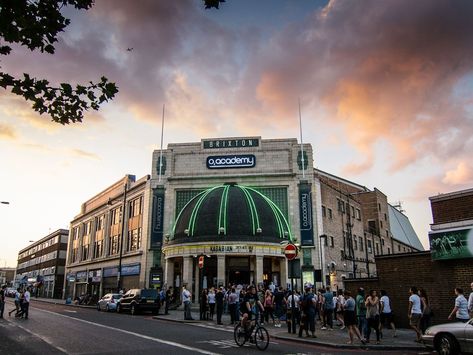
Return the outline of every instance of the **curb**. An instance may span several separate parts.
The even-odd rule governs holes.
[[[426,349],[425,347],[404,345],[387,345],[383,344],[377,345],[368,344],[364,345],[362,344],[358,345],[342,344],[322,341],[315,338],[315,340],[311,340],[304,338],[296,338],[289,336],[278,334],[271,336],[276,339],[284,340],[302,343],[308,344],[312,344],[329,347],[343,349],[358,349],[381,350],[422,350]]]
[[[190,320],[178,319],[168,318],[164,316],[159,316],[159,315],[157,316],[153,316],[152,318],[157,320],[161,320],[170,322],[179,323],[185,323],[192,324],[199,323],[202,321],[198,320]]]
[[[83,305],[67,304],[66,305],[65,300],[56,300],[52,301],[40,299],[37,299],[31,298],[31,301],[33,301],[45,303],[68,306],[84,308],[95,309],[96,307],[96,305]]]

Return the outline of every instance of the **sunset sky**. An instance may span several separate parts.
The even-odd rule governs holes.
[[[0,201],[9,201],[11,205],[0,205],[1,242],[0,266],[15,266],[19,249],[59,228],[67,228],[83,202],[128,173],[141,177],[151,172],[151,153],[159,146],[162,104],[167,104],[164,143],[195,142],[203,138],[234,136],[260,136],[264,138],[299,138],[298,97],[302,103],[303,140],[314,147],[314,164],[317,168],[384,192],[392,203],[400,201],[425,247],[431,218],[429,196],[473,187],[473,1],[432,0],[361,0],[357,1],[287,0],[227,0],[219,9],[205,10],[201,0],[157,1],[98,0],[90,11],[63,10],[72,23],[60,36],[55,55],[33,53],[26,49],[15,47],[12,55],[0,58],[1,70],[18,75],[25,72],[55,82],[88,83],[104,76],[117,83],[120,91],[115,99],[96,112],[87,113],[83,123],[63,126],[33,112],[26,101],[0,88]]]

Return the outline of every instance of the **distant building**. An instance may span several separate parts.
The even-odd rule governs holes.
[[[320,183],[321,195],[321,211],[323,227],[323,237],[321,241],[324,267],[322,271],[325,277],[325,283],[330,285],[334,288],[343,288],[344,279],[373,277],[377,275],[375,260],[375,256],[422,251],[424,250],[407,216],[389,204],[386,195],[376,188],[372,191],[366,187],[315,168],[315,179]]]
[[[16,269],[15,268],[3,267],[4,268],[0,268],[0,285],[4,285],[11,286],[13,285],[14,278]]]
[[[146,266],[152,264],[156,257],[161,258],[161,251],[155,256],[153,252],[149,247],[149,204],[150,199],[149,176],[136,180],[134,175],[127,175],[121,179],[82,204],[80,213],[70,222],[70,231],[66,270],[65,291],[64,297],[74,298],[87,294],[91,296],[91,303],[106,293],[116,292],[118,288],[124,289],[148,287],[148,281],[150,277],[150,269]],[[121,273],[117,272],[121,265]]]
[[[61,298],[64,281],[64,275],[67,247],[67,243],[69,231],[64,229],[59,229],[25,248],[19,251],[18,258],[18,264],[16,269],[15,286],[30,286],[34,287],[33,294],[39,297],[54,298]]]

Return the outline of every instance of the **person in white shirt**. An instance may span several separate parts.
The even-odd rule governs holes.
[[[397,337],[396,330],[393,320],[393,316],[389,298],[385,290],[381,290],[380,293],[381,293],[380,304],[381,311],[380,318],[380,331],[382,335],[382,331],[383,327],[385,324],[389,325],[394,332],[393,337]]]
[[[468,308],[470,316],[470,318],[473,318],[473,281],[470,286],[472,291],[469,296],[468,304]]]
[[[193,320],[191,313],[191,292],[186,289],[186,286],[183,286],[182,289],[182,301],[184,304],[184,319],[187,320]]]
[[[294,292],[294,293],[288,296],[286,302],[286,307],[287,311],[286,316],[286,321],[288,329],[288,333],[296,333],[296,325],[299,324],[300,320],[300,298],[298,294]],[[292,322],[292,306],[294,306],[294,325]],[[294,305],[293,302],[293,298],[294,300]]]
[[[453,320],[454,315],[456,320],[456,321],[465,323],[469,320],[468,307],[468,303],[466,299],[463,294],[463,289],[459,288],[455,288],[455,295],[457,296],[455,300],[455,305],[448,318],[449,320]]]
[[[409,293],[410,294],[409,301],[408,317],[410,321],[410,325],[412,329],[416,332],[416,342],[422,342],[422,334],[420,330],[420,322],[422,314],[420,297],[418,296],[418,292],[417,287],[414,286],[410,288]]]

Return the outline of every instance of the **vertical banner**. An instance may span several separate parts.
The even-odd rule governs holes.
[[[313,233],[312,203],[311,194],[311,185],[307,183],[301,182],[299,185],[299,200],[300,220],[301,242],[301,246],[314,246]]]
[[[158,249],[162,247],[163,235],[164,209],[164,188],[157,188],[153,190],[152,220],[151,237],[151,242],[150,249]]]

